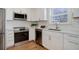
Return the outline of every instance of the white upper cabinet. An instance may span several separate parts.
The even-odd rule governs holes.
[[[46,15],[47,13],[45,8],[38,8],[37,11],[37,16],[39,20],[47,20]]]
[[[73,17],[79,17],[79,8],[73,8]]]
[[[30,11],[29,17],[30,16],[28,20],[29,21],[38,21],[37,12],[36,8],[31,8]]]
[[[6,14],[5,17],[6,15],[6,20],[13,20],[13,10],[15,9],[11,8],[7,8],[6,10]]]
[[[42,34],[42,43],[44,47],[48,49],[53,50],[52,48],[52,44],[51,35],[49,31],[45,30],[44,30]]]
[[[17,13],[21,13],[25,14],[30,11],[27,11],[30,9],[28,8],[14,8],[13,12]]]
[[[13,20],[14,14],[15,13],[20,13],[27,14],[27,20],[30,21],[36,21],[47,20],[46,16],[47,12],[46,14],[46,8],[6,8],[6,20]]]
[[[36,21],[47,20],[46,17],[46,9],[44,8],[31,8],[30,11],[30,17],[28,21]]]

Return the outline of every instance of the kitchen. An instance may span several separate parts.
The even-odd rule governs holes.
[[[12,9],[6,9],[6,14],[9,14],[7,15],[6,16],[6,25],[5,26],[7,30],[6,31],[6,39],[7,37],[6,41],[7,39],[6,46],[6,50],[8,46],[8,48],[14,46],[14,45],[18,45],[17,43],[15,44],[14,41],[15,38],[13,37],[16,36],[12,33],[17,32],[17,30],[19,30],[23,27],[26,29],[24,31],[28,30],[29,34],[28,32],[29,39],[28,37],[29,41],[34,40],[35,42],[35,35],[36,37],[35,33],[35,29],[43,29],[39,27],[42,25],[44,25],[47,21],[43,21],[41,20],[40,22],[35,18],[34,19],[36,20],[29,20],[34,17],[33,14],[35,13],[31,13],[33,12],[34,9],[35,12],[34,8],[33,10],[32,11],[30,7],[30,9],[28,8],[23,9],[19,8],[14,8],[16,9],[12,8],[14,9],[10,8]],[[26,14],[27,15],[27,19],[25,20],[16,20],[18,19],[13,20],[14,18],[8,18],[10,14],[11,17],[12,17],[14,12],[22,14]],[[39,24],[41,21],[42,24],[38,25],[38,22]],[[37,25],[33,25],[36,24],[37,24]],[[19,10],[20,10],[20,11],[19,12]],[[25,11],[24,12],[24,10],[25,10]],[[11,12],[10,13],[10,11],[11,11]],[[30,15],[31,15],[31,16],[30,17]],[[36,16],[37,15],[35,15],[35,16]],[[32,16],[33,16],[33,17],[32,18]],[[10,32],[10,33],[9,34],[9,32]],[[10,36],[10,34],[11,34],[11,35]],[[22,35],[21,34],[21,36],[22,36]],[[19,36],[18,35],[18,37],[19,37]],[[9,37],[9,38],[8,39],[8,37]],[[22,38],[22,40],[23,40],[23,39]],[[10,42],[10,43],[9,44],[9,42]],[[25,43],[25,42],[24,41],[24,43]],[[44,24],[43,24],[43,23],[44,23]]]
[[[5,16],[5,51],[8,47],[9,48],[15,45],[19,45],[17,44],[15,44],[15,40],[16,36],[20,37],[19,39],[21,38],[21,36],[24,35],[25,35],[28,36],[26,37],[22,37],[23,38],[24,38],[28,41],[36,41],[36,43],[43,47],[48,49],[49,50],[79,50],[79,29],[78,31],[79,27],[79,9],[70,8],[66,9],[68,8],[54,8],[56,9],[52,8],[5,8],[6,11]],[[25,15],[27,16],[24,16],[26,20],[20,19],[15,19],[14,14],[15,13]],[[39,38],[38,38],[39,36],[41,40],[39,43]],[[20,33],[22,33],[22,34],[16,34],[17,32]],[[19,41],[23,41],[22,40],[19,40]],[[25,42],[21,43],[23,44]],[[26,33],[28,34],[26,35]],[[37,41],[36,39],[37,37]],[[23,33],[25,33],[25,34],[24,34]]]

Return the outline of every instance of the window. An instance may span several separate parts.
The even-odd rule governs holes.
[[[61,22],[59,23],[67,22],[68,18],[68,9],[66,8],[51,8],[51,18],[53,22]]]

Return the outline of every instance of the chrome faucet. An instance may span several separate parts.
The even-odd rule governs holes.
[[[56,22],[56,30],[60,30],[58,24]]]
[[[56,29],[58,29],[58,24],[56,24]]]

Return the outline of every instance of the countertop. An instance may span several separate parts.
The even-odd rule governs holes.
[[[62,30],[58,31],[54,30],[45,29],[42,31],[47,31],[45,30],[50,31],[52,31],[53,33],[53,31],[65,34],[68,34],[79,35],[79,32],[74,31],[70,31]]]

